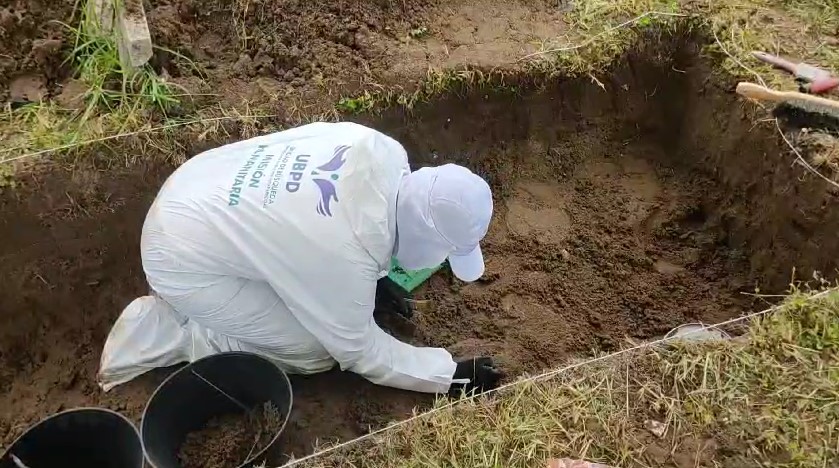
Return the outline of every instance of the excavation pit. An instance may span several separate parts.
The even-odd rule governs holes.
[[[830,279],[838,247],[839,214],[825,207],[837,196],[822,182],[795,165],[774,127],[756,125],[752,110],[732,95],[730,83],[712,77],[696,40],[686,39],[633,51],[606,78],[545,81],[519,75],[475,89],[460,89],[408,112],[395,108],[378,115],[352,118],[386,132],[405,145],[415,167],[452,162],[465,164],[488,179],[495,192],[496,214],[483,248],[488,270],[483,279],[467,286],[440,272],[417,295],[435,302],[436,312],[419,314],[410,324],[382,316],[383,325],[405,341],[447,348],[457,356],[492,355],[511,377],[557,366],[571,358],[617,349],[628,339],[642,340],[660,336],[684,322],[720,322],[762,305],[746,292],[783,293],[792,278],[811,279],[815,272]],[[0,289],[0,434],[7,445],[31,423],[61,409],[76,406],[105,406],[138,419],[151,392],[169,371],[154,372],[105,394],[94,383],[103,341],[115,318],[130,300],[147,292],[139,262],[139,235],[145,212],[172,166],[150,164],[143,166],[65,171],[57,167],[28,177],[22,188],[2,194]],[[333,372],[292,380],[296,402],[281,443],[287,455],[309,454],[315,441],[346,440],[409,414],[413,406],[429,406],[432,397],[373,386],[357,376]],[[198,152],[198,144],[186,133],[178,142]]]

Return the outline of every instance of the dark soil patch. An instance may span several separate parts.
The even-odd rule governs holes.
[[[240,1],[218,0],[155,0],[147,13],[155,43],[186,56],[189,62],[164,52],[158,53],[154,63],[188,88],[197,84],[193,78],[198,75],[211,85],[212,92],[222,95],[232,105],[241,104],[241,99],[256,99],[286,94],[301,88],[323,96],[338,88],[349,94],[387,62],[398,41],[407,37],[409,30],[422,24],[435,2],[414,0],[404,1],[366,1],[342,0],[326,2],[295,0],[254,0]]]
[[[420,314],[412,323],[382,317],[392,332],[412,342],[444,346],[461,356],[485,354],[496,356],[511,377],[555,366],[570,356],[617,348],[628,338],[647,339],[685,321],[714,322],[740,314],[752,306],[746,291],[783,292],[795,267],[803,279],[818,271],[832,278],[839,246],[839,215],[834,194],[792,165],[773,130],[755,126],[728,88],[711,81],[694,42],[687,40],[660,49],[632,52],[604,83],[606,91],[586,80],[560,81],[537,89],[522,76],[516,94],[487,89],[441,99],[405,114],[395,110],[380,116],[360,119],[394,136],[406,146],[416,166],[452,161],[467,165],[487,176],[496,192],[497,213],[484,248],[489,267],[484,281],[464,286],[443,273],[434,277],[420,294],[436,301],[436,312]],[[31,177],[21,189],[1,195],[0,229],[0,403],[0,439],[4,445],[41,417],[69,406],[96,405],[117,409],[136,419],[164,370],[102,394],[94,383],[103,339],[123,306],[146,291],[138,256],[140,227],[151,200],[171,167],[110,168],[107,172],[93,167],[68,173],[55,169]],[[432,397],[373,386],[357,376],[335,372],[292,380],[296,402],[283,437],[284,452],[298,456],[311,451],[313,443],[348,439],[409,414],[414,405],[429,405]]]
[[[227,468],[239,466],[249,460],[268,446],[282,426],[284,419],[272,404],[266,403],[263,407],[255,409],[248,413],[229,414],[212,419],[201,429],[188,434],[180,449],[178,457],[183,468]]]
[[[12,0],[0,5],[0,102],[31,100],[35,101],[45,96],[48,88],[54,89],[69,73],[68,67],[63,66],[64,56],[72,47],[69,30],[58,22],[70,23],[75,0]]]
[[[143,2],[155,48],[150,66],[172,86],[179,102],[167,106],[166,117],[189,117],[197,108],[212,113],[219,107],[244,114],[280,116],[272,122],[286,125],[333,115],[340,97],[357,96],[381,85],[393,90],[414,90],[421,85],[428,71],[468,67],[493,68],[502,63],[509,70],[521,70],[518,59],[537,50],[538,39],[560,36],[565,26],[555,1],[499,2],[488,0],[461,0],[454,2],[418,0],[311,1],[291,0],[147,0]],[[78,26],[80,13],[73,8],[77,0],[37,1],[13,0],[8,7],[0,7],[0,103],[17,105],[42,99],[70,111],[84,107],[79,97],[87,87],[75,78],[68,59],[75,44],[70,28]],[[181,156],[192,155],[193,142],[175,151]],[[162,113],[143,116],[159,122]],[[132,8],[141,4],[132,0],[127,6]],[[256,125],[270,122],[266,119],[259,119]]]
[[[395,48],[407,39],[410,30],[427,24],[429,15],[438,2],[423,0],[314,1],[292,0],[152,0],[145,3],[145,10],[156,49],[151,64],[158,72],[194,93],[213,93],[212,98],[206,98],[208,104],[217,105],[220,95],[223,104],[240,107],[245,100],[259,101],[296,92],[324,97],[340,87],[346,93],[371,80],[378,71],[390,65]],[[65,61],[73,46],[73,36],[65,24],[76,27],[81,15],[74,11],[75,0],[12,0],[11,4],[0,8],[0,102],[59,96],[73,74]],[[17,87],[35,80],[41,92],[12,95],[12,84],[18,81]],[[132,0],[125,7],[136,10],[139,0]]]

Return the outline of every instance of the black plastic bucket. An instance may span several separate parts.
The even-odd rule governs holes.
[[[62,412],[48,417],[32,427],[9,446],[0,460],[0,468],[44,468],[67,467],[109,468],[142,468],[144,463],[142,447],[139,435],[133,424],[123,416],[110,410],[94,408],[80,408]]]
[[[255,354],[242,352],[229,352],[206,357],[184,367],[173,374],[158,387],[146,406],[141,425],[142,444],[148,462],[155,468],[181,468],[177,453],[189,433],[203,428],[212,418],[245,411],[238,404],[252,409],[270,401],[283,415],[283,423],[268,445],[241,464],[239,468],[251,466],[276,449],[277,441],[288,420],[293,400],[291,385],[285,373],[269,360]]]

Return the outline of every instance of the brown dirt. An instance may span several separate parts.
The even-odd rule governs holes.
[[[222,105],[244,108],[246,103],[271,103],[279,112],[294,113],[297,105],[311,109],[313,100],[336,101],[334,94],[352,95],[358,87],[374,83],[413,88],[425,75],[427,70],[468,65],[488,67],[512,63],[525,54],[535,51],[540,43],[561,34],[564,24],[554,2],[506,2],[502,5],[489,0],[462,0],[451,2],[417,0],[319,1],[283,0],[147,0],[146,12],[156,49],[151,65],[173,82],[196,94],[212,94],[193,97],[193,104]],[[78,18],[72,16],[74,0],[62,0],[56,2],[15,0],[0,12],[0,101],[17,101],[48,96],[64,103],[60,97],[65,86],[72,85],[70,69],[63,62],[72,47],[70,34],[58,21],[73,24]],[[38,93],[11,93],[13,83],[38,83]],[[410,34],[422,29],[424,34]]]
[[[381,318],[394,333],[413,342],[445,346],[458,355],[495,355],[511,376],[557,365],[569,356],[617,348],[627,337],[642,339],[657,336],[683,321],[715,321],[740,314],[751,305],[744,291],[783,291],[795,266],[804,279],[817,270],[832,278],[838,246],[839,211],[829,209],[837,196],[792,165],[773,130],[757,127],[727,88],[713,84],[691,40],[662,51],[643,50],[629,55],[605,83],[606,91],[586,80],[561,81],[539,90],[522,77],[516,94],[487,88],[444,98],[406,114],[394,109],[381,116],[358,118],[401,140],[417,165],[456,161],[483,173],[495,189],[497,213],[484,247],[489,271],[483,281],[465,287],[441,273],[419,294],[436,300],[437,312],[421,314],[411,323]],[[151,391],[166,373],[163,369],[103,395],[94,383],[101,346],[114,319],[128,302],[146,292],[138,252],[140,227],[150,202],[171,167],[99,167],[93,150],[87,164],[77,163],[71,172],[56,166],[30,176],[20,188],[0,195],[0,407],[0,443],[6,445],[38,419],[66,407],[89,405],[111,407],[137,420]],[[296,401],[283,440],[285,454],[310,453],[313,443],[347,439],[407,415],[415,405],[429,405],[431,397],[374,386],[353,375],[334,372],[292,380]],[[182,134],[177,143],[195,149],[194,135]],[[400,2],[385,2],[386,8],[401,8]],[[153,161],[154,147],[143,153]]]
[[[438,68],[466,65],[491,66],[511,62],[534,50],[539,41],[557,36],[563,28],[561,14],[551,2],[506,2],[502,5],[488,0],[468,0],[448,2],[410,0],[404,1],[377,0],[363,2],[344,0],[323,3],[297,0],[239,0],[235,1],[155,0],[148,14],[155,43],[178,52],[190,58],[212,90],[224,89],[223,97],[253,99],[286,95],[296,89],[324,95],[340,89],[346,95],[364,83],[408,85],[422,78],[429,67]],[[186,85],[196,85],[194,66],[161,52],[156,63]]]
[[[298,112],[320,113],[329,110],[339,96],[353,96],[361,86],[384,85],[394,88],[414,89],[430,70],[468,66],[489,67],[504,64],[510,69],[520,57],[536,50],[541,42],[558,36],[565,27],[554,2],[542,1],[497,3],[489,0],[461,0],[453,2],[410,0],[395,1],[385,0],[318,2],[295,0],[239,0],[235,1],[155,0],[148,12],[154,42],[187,57],[186,61],[166,52],[157,53],[152,65],[173,77],[172,81],[195,93],[211,93],[220,97],[194,98],[194,104],[216,103],[220,98],[222,105],[244,108],[243,103],[259,104],[290,118],[299,117]]]
[[[662,125],[661,117],[669,118],[667,96],[646,104],[633,116],[637,92],[642,99],[657,80],[646,81],[664,69],[637,56],[634,69],[618,72],[612,81],[616,89],[631,88],[633,93],[596,94],[587,86],[569,82],[543,94],[521,96],[514,106],[507,97],[478,97],[457,104],[470,112],[454,112],[454,105],[438,105],[418,124],[409,121],[395,128],[398,139],[408,144],[413,155],[462,154],[460,160],[490,177],[497,196],[494,221],[484,244],[488,272],[480,282],[464,286],[445,275],[435,276],[422,294],[438,304],[435,312],[417,317],[417,334],[425,343],[446,347],[457,356],[491,355],[513,376],[550,367],[572,355],[614,349],[627,339],[658,337],[680,323],[696,321],[717,322],[738,314],[751,303],[741,292],[753,289],[753,280],[782,289],[787,282],[777,280],[777,273],[761,272],[762,279],[749,275],[748,256],[736,246],[727,246],[710,201],[721,192],[709,172],[677,170],[689,153],[685,147],[671,152],[663,142],[674,129],[644,129],[644,125]],[[418,142],[438,124],[437,137]],[[653,122],[646,121],[652,106],[658,106]],[[509,122],[519,122],[519,127],[508,128]],[[713,124],[702,131],[715,133]],[[486,132],[495,143],[486,144]]]
[[[351,0],[316,2],[297,0],[210,0],[155,0],[148,12],[150,25],[155,43],[183,54],[193,63],[182,60],[171,54],[159,53],[155,65],[174,77],[174,81],[189,87],[202,86],[193,78],[197,73],[205,82],[205,87],[221,94],[226,104],[240,106],[242,99],[253,100],[284,95],[298,90],[326,96],[336,88],[348,92],[373,78],[388,61],[402,39],[407,39],[409,30],[426,23],[426,16],[436,2],[415,0],[394,2],[386,0],[360,2]]]
[[[48,88],[53,88],[67,76],[69,70],[63,65],[64,53],[68,52],[72,45],[67,43],[69,35],[67,29],[57,21],[69,22],[73,8],[74,0],[9,0],[0,5],[0,102],[13,101],[44,97]],[[26,96],[20,93],[22,84],[24,89]],[[10,93],[15,86],[16,94]],[[33,88],[41,92],[32,92]],[[39,84],[33,87],[32,82]]]
[[[211,419],[202,429],[189,433],[181,447],[178,456],[183,468],[227,468],[239,466],[267,447],[281,427],[284,419],[271,403],[267,403],[261,408],[255,409],[248,413],[230,414]]]

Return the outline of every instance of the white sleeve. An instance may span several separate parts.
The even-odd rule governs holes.
[[[300,323],[316,337],[343,369],[359,374],[374,383],[386,386],[427,393],[443,393],[449,390],[456,366],[449,351],[439,348],[415,347],[397,340],[382,330],[373,320],[377,272],[370,268],[343,258],[321,268],[303,266],[292,279],[287,277],[280,281],[269,281],[274,289],[282,292],[280,296],[287,299],[286,304]],[[317,278],[316,284],[303,284],[298,278]],[[265,272],[267,278],[279,278],[276,274]]]

